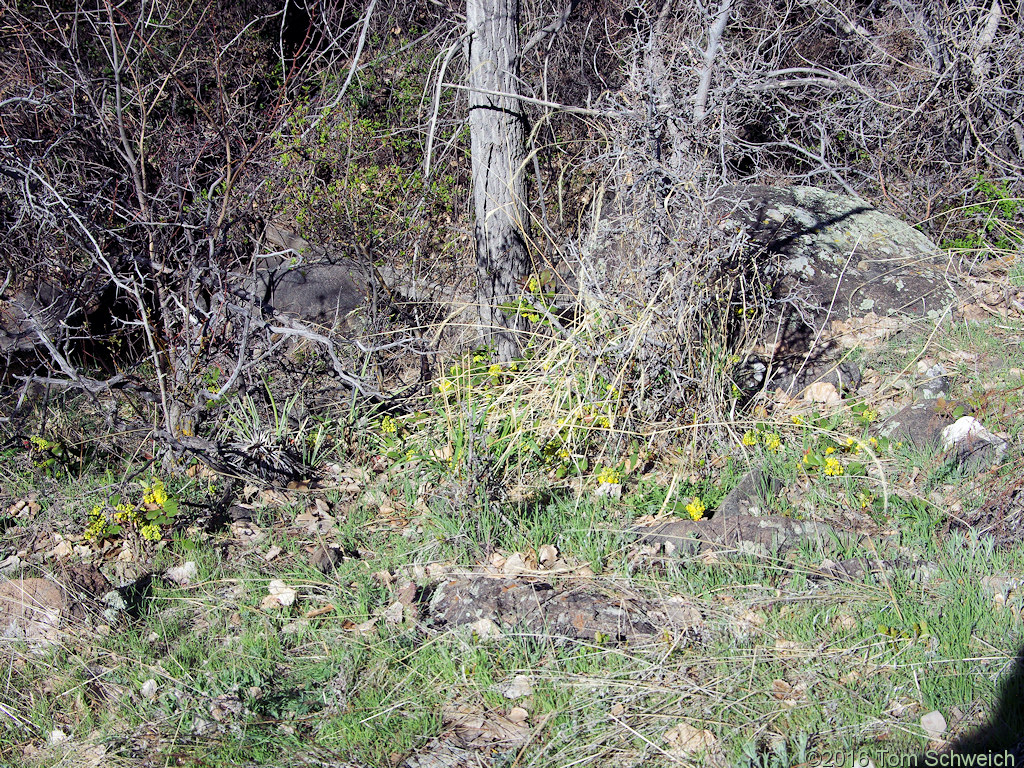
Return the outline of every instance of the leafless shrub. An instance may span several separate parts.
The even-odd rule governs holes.
[[[229,392],[254,386],[287,340],[302,337],[323,347],[329,373],[361,392],[368,388],[348,371],[335,340],[268,310],[246,281],[266,252],[263,212],[255,205],[276,152],[273,141],[306,77],[303,65],[306,37],[295,38],[286,8],[260,1],[220,9],[127,2],[94,7],[53,2],[9,10],[2,23],[7,46],[0,63],[5,85],[0,101],[0,215],[12,257],[5,287],[5,318],[21,322],[31,343],[8,344],[4,387],[15,413],[35,384],[90,393],[112,424],[125,414],[108,396],[131,391],[138,420],[172,443],[192,437]],[[335,36],[349,44],[358,32],[358,16]]]

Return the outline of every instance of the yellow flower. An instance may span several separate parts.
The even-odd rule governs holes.
[[[394,434],[397,432],[398,426],[395,420],[390,415],[386,415],[381,421],[380,428],[382,432],[387,435]]]
[[[803,425],[805,422],[802,416],[794,414],[791,418],[792,423],[798,425]]]
[[[706,510],[705,505],[699,497],[693,497],[690,503],[686,505],[685,509],[692,520],[696,521],[702,519]]]
[[[151,482],[148,486],[144,486],[144,490],[143,503],[149,505],[154,504],[161,507],[167,501],[168,497],[163,481],[158,479]],[[126,512],[130,511],[122,505],[118,505],[118,509]]]
[[[597,476],[598,483],[615,484],[619,483],[620,479],[619,473],[614,468],[608,467],[602,467]]]
[[[865,421],[872,422],[876,420],[878,416],[878,411],[871,409],[866,409],[862,412],[862,416]]]
[[[439,390],[441,394],[447,394],[454,389],[454,384],[448,379],[442,379],[439,384]]]
[[[766,448],[770,451],[778,451],[781,447],[781,438],[777,433],[771,432],[773,433],[767,433],[764,437],[764,443]]]
[[[155,523],[149,523],[140,527],[140,533],[144,539],[151,541],[158,541],[161,537],[160,527]]]
[[[610,428],[610,420],[608,416],[600,416],[596,418],[595,423],[598,427],[605,428]]]
[[[527,291],[534,294],[539,293],[540,289],[540,282],[537,276],[535,274],[529,278],[527,285]]]
[[[834,446],[828,446],[825,450],[825,454],[828,455],[832,454],[836,451]]]
[[[535,323],[539,322],[540,318],[539,314],[532,312],[523,312],[523,317],[530,322]]]
[[[501,372],[501,366],[498,364],[492,364],[488,369],[488,373],[492,378],[497,379]]]
[[[830,456],[825,460],[824,473],[829,476],[840,476],[844,474],[844,468],[836,458]]]
[[[742,438],[742,444],[746,446],[751,447],[757,445],[758,441],[758,436],[756,432],[752,430],[747,430],[744,434]]]

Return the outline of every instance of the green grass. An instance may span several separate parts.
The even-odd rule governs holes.
[[[357,765],[392,765],[423,749],[447,730],[454,706],[492,718],[519,704],[528,710],[529,739],[501,755],[507,765],[702,764],[700,756],[672,756],[664,734],[681,722],[712,731],[715,759],[744,768],[801,765],[822,749],[872,754],[917,753],[925,748],[920,715],[937,708],[960,734],[992,708],[1008,664],[1024,642],[1020,593],[1000,608],[982,583],[986,575],[1024,575],[1024,544],[996,547],[991,540],[950,528],[953,501],[963,515],[977,509],[991,489],[1015,481],[1011,468],[980,478],[953,468],[938,452],[881,444],[859,453],[851,445],[869,440],[874,422],[851,399],[836,411],[760,417],[732,427],[739,442],[681,464],[692,431],[675,433],[676,446],[639,451],[635,434],[588,426],[608,410],[604,400],[562,396],[536,370],[523,377],[505,374],[509,388],[498,392],[486,371],[467,374],[494,412],[482,418],[469,401],[447,399],[448,418],[409,419],[393,433],[382,431],[380,416],[369,416],[352,456],[395,455],[359,492],[288,493],[254,510],[253,519],[265,538],[251,542],[230,529],[203,531],[184,516],[160,546],[131,540],[144,568],[158,571],[191,559],[199,572],[187,587],[156,580],[139,616],[121,619],[107,631],[97,615],[45,654],[11,643],[0,699],[11,710],[0,724],[0,762],[52,765],[76,764],[88,748],[102,745],[111,764],[298,765],[304,760],[347,760]],[[415,579],[427,595],[440,573],[478,568],[494,554],[532,553],[553,544],[571,572],[565,583],[657,598],[683,597],[701,612],[700,628],[677,636],[667,632],[644,645],[568,642],[509,627],[493,642],[406,622],[390,625],[380,613],[395,601],[395,580]],[[772,503],[771,513],[836,523],[851,514],[866,522],[856,534],[803,544],[779,557],[669,555],[642,549],[633,528],[642,516],[682,512],[695,496],[713,511],[749,467],[759,467],[782,482],[786,493]],[[43,472],[25,452],[14,452],[2,470],[5,494],[44,488],[38,520],[16,518],[11,541],[30,542],[31,524],[74,537],[92,504],[137,495],[153,468],[96,456],[75,471]],[[921,357],[965,348],[1001,359],[988,370],[950,370],[959,392],[982,392],[983,379],[1002,385],[979,401],[978,417],[1018,435],[1023,423],[1006,371],[1019,363],[998,326],[925,332],[863,356],[891,385]],[[918,564],[852,580],[822,578],[820,565],[855,558]],[[167,488],[183,502],[208,505],[223,489],[206,479],[166,476]],[[565,477],[533,435],[544,426],[586,463]],[[324,536],[294,525],[318,493],[328,501],[337,526]],[[278,578],[299,592],[295,606],[261,609],[270,580]],[[313,568],[307,553],[326,539],[344,554],[330,574]],[[621,499],[594,496],[601,467],[620,474]],[[527,675],[533,692],[512,702],[500,692],[516,675]],[[865,408],[896,408],[885,388]],[[70,737],[64,745],[45,747],[48,735],[58,728]],[[824,472],[827,456],[842,464],[840,476]],[[140,693],[150,678],[159,686],[151,701]],[[433,451],[454,446],[454,465]],[[74,413],[67,413],[61,427],[74,432]],[[954,723],[953,707],[973,720]],[[578,579],[585,566],[597,576]]]

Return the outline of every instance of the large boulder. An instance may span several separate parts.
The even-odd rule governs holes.
[[[76,305],[72,296],[50,281],[40,281],[35,284],[12,290],[8,295],[0,296],[0,354],[29,350],[40,344],[40,333],[51,339],[58,333],[61,325],[70,321]]]
[[[260,258],[255,275],[247,285],[258,298],[278,311],[303,320],[315,322],[345,332],[358,332],[363,327],[363,311],[374,292],[373,268],[365,254],[357,252],[350,256],[337,256],[280,227],[269,225],[266,230],[266,241],[274,250]]]
[[[781,317],[773,319],[778,330],[777,353],[798,355],[827,346],[843,322],[866,318],[893,331],[909,319],[940,318],[957,300],[956,286],[950,273],[948,258],[923,233],[857,197],[841,195],[810,187],[779,188],[753,185],[738,185],[721,188],[710,204],[719,215],[722,229],[744,231],[755,251],[776,256],[782,269],[776,287],[777,298],[799,299],[800,311],[791,303]]]

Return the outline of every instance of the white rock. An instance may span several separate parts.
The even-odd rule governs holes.
[[[67,742],[69,738],[66,733],[59,729],[54,729],[47,735],[47,742],[50,747],[55,746]]]
[[[154,678],[150,678],[143,683],[140,690],[142,697],[150,701],[155,700],[158,686]]]
[[[533,693],[532,682],[528,676],[524,675],[517,675],[512,681],[500,687],[501,693],[510,700],[514,700],[528,696]]]
[[[947,426],[942,433],[942,443],[944,448],[948,449],[966,440],[989,443],[994,446],[998,457],[1006,451],[1007,442],[989,431],[976,418],[969,416],[963,416],[951,425]]]
[[[938,711],[932,711],[922,716],[920,721],[921,725],[930,741],[935,741],[941,738],[946,729],[947,724],[942,714]]]
[[[180,565],[167,569],[164,574],[165,578],[181,586],[185,586],[191,583],[191,580],[197,576],[198,570],[196,563],[192,561],[188,561]]]
[[[622,485],[619,483],[612,483],[600,482],[594,491],[593,495],[596,497],[602,497],[606,496],[613,499],[617,499],[621,498],[622,492]]]

